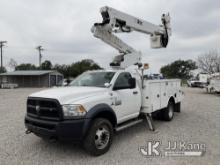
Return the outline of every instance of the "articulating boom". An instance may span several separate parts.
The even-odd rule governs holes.
[[[140,66],[141,64],[141,52],[136,50],[125,43],[115,35],[112,33],[129,32],[135,31],[151,35],[150,36],[151,46],[153,48],[162,48],[167,46],[171,33],[170,22],[170,18],[169,14],[163,14],[161,19],[162,21],[162,25],[155,25],[146,21],[140,19],[106,6],[107,7],[102,7],[100,11],[103,19],[102,23],[95,23],[92,28],[92,32],[94,36],[100,39],[106,43],[110,45],[119,51],[120,55],[116,56],[110,66],[115,67],[125,68],[134,64]]]

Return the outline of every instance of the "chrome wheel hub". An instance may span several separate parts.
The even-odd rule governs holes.
[[[107,127],[103,126],[102,126],[98,128],[95,135],[95,144],[97,148],[98,149],[102,149],[106,147],[108,145],[110,137],[110,133]]]
[[[169,106],[169,110],[168,114],[169,118],[172,118],[173,116],[173,112],[174,114],[173,110],[173,106]]]

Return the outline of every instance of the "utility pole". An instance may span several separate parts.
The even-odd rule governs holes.
[[[3,72],[3,53],[2,49],[5,43],[7,43],[7,41],[0,41],[0,45],[1,53],[1,69]]]
[[[39,46],[36,48],[39,52],[39,67],[41,67],[41,62],[42,56],[41,52],[45,49],[42,48],[42,46]]]

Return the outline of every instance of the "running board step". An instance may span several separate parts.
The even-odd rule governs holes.
[[[115,129],[117,132],[125,129],[132,126],[142,122],[143,120],[144,119],[139,119],[134,121],[128,122],[127,122],[124,124],[123,124]]]

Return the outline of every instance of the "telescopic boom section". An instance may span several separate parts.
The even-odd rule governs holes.
[[[164,48],[167,46],[171,33],[170,22],[170,18],[169,14],[163,14],[161,19],[162,21],[162,25],[155,25],[151,23],[138,18],[134,17],[122,12],[112,8],[105,6],[107,7],[102,7],[100,11],[103,19],[102,23],[95,23],[92,28],[93,35],[113,47],[119,51],[120,55],[116,56],[112,63],[109,64],[112,66],[116,66],[121,68],[125,68],[132,65],[136,64],[140,66],[141,64],[141,53],[125,43],[115,35],[112,33],[117,33],[130,32],[135,31],[150,35],[151,48]]]

